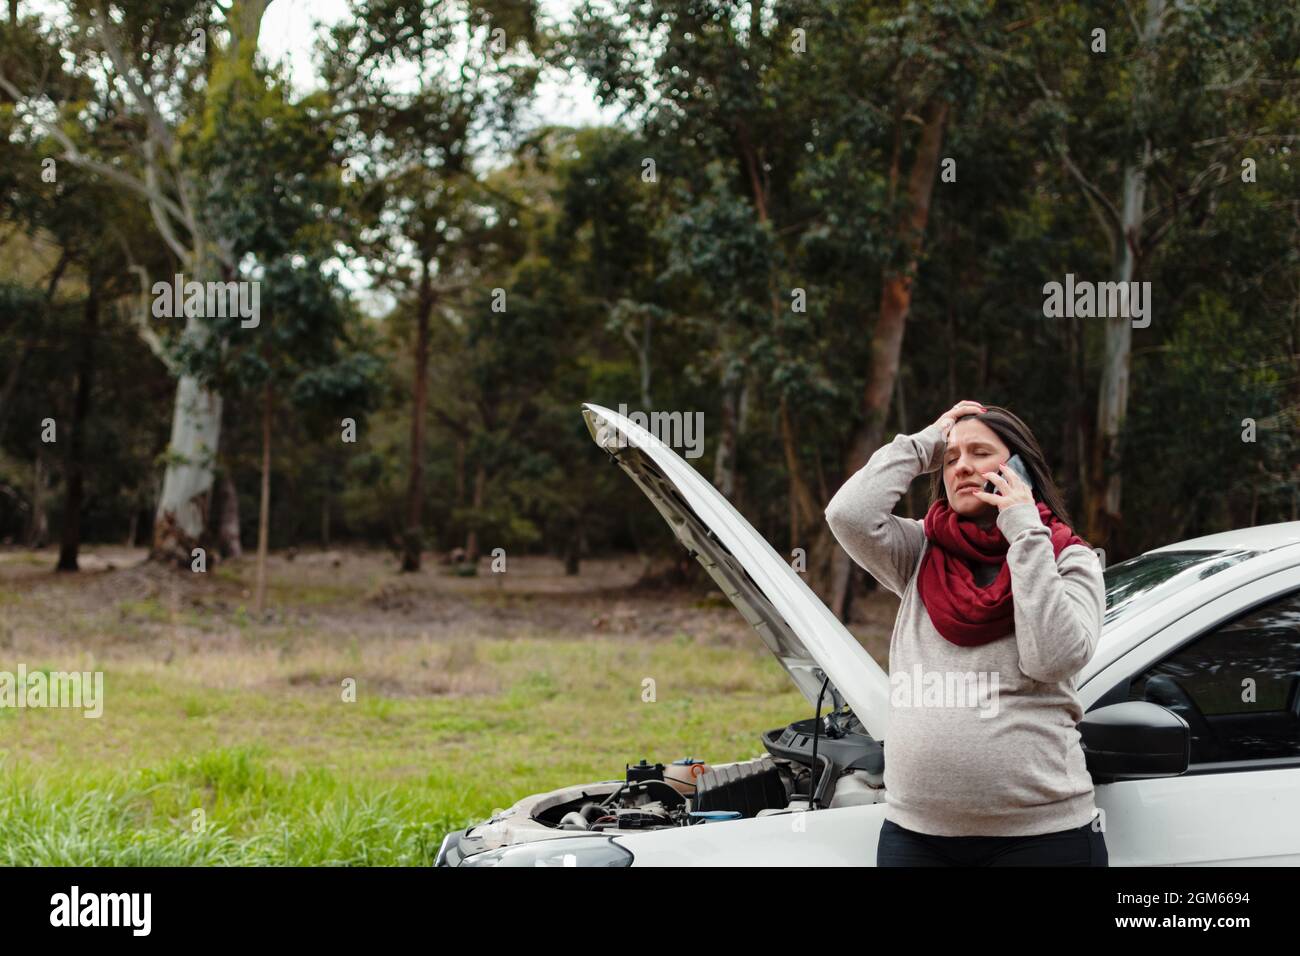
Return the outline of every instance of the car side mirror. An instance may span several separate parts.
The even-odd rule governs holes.
[[[1087,713],[1079,725],[1087,768],[1096,783],[1180,775],[1188,769],[1190,757],[1190,727],[1183,718],[1165,707],[1149,701],[1135,700],[1112,704]]]

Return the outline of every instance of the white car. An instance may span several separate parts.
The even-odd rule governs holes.
[[[752,760],[713,765],[691,762],[627,766],[625,778],[582,784],[524,798],[487,821],[446,835],[436,866],[875,865],[878,831],[884,816],[883,743],[889,736],[889,677],[793,569],[695,469],[638,424],[604,407],[584,403],[583,413],[590,432],[650,499],[690,553],[700,561],[787,671],[815,711],[783,728],[755,729],[764,751]],[[1300,864],[1300,521],[1200,537],[1148,552],[1106,569],[1107,612],[1097,652],[1075,681],[1085,716],[1079,727],[1112,866]],[[813,809],[809,809],[810,767],[819,767]]]

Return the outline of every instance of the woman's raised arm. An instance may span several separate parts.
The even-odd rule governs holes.
[[[848,554],[888,589],[901,596],[919,560],[924,541],[923,521],[893,516],[892,511],[917,475],[941,468],[948,432],[958,417],[985,410],[979,403],[966,401],[958,404],[925,429],[910,435],[901,434],[875,452],[864,466],[845,482],[826,506],[825,515],[833,534]]]

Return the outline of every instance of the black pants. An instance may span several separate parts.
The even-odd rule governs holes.
[[[1093,830],[1091,821],[1077,828],[1023,837],[977,836],[939,836],[920,833],[900,826],[887,819],[882,824],[878,843],[877,866],[1108,866],[1108,853],[1102,832]]]

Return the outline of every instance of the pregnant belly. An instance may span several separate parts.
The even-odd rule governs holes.
[[[1036,806],[1067,799],[1091,788],[1091,781],[1079,778],[1078,767],[1083,763],[1070,760],[1069,747],[1079,748],[1077,734],[1058,725],[1001,714],[993,718],[980,718],[976,709],[894,708],[885,749],[884,785],[895,801],[904,806],[954,812],[995,803],[1008,808]]]

